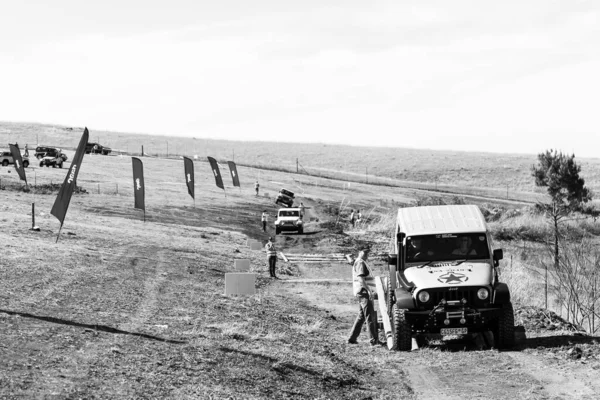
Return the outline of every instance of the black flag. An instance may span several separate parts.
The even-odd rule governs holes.
[[[89,133],[87,128],[85,128],[67,174],[58,194],[51,211],[51,214],[55,216],[60,222],[62,227],[67,210],[71,199],[72,193],[76,185],[77,176],[81,167],[82,160],[85,153],[85,149],[89,138]]]
[[[184,161],[184,169],[187,188],[188,188],[188,192],[193,199],[195,199],[195,189],[194,170],[193,161],[187,157],[183,157]]]
[[[233,186],[241,187],[240,186],[239,179],[237,171],[236,164],[232,161],[228,161],[228,164],[230,172],[233,182]]]
[[[222,179],[217,161],[213,158],[212,157],[208,157],[209,162],[214,175],[216,184],[219,188],[224,189],[224,187]]]
[[[16,145],[10,144],[9,145],[10,149],[13,159],[15,168],[21,180],[24,180],[26,185],[27,185],[26,175],[24,169],[22,157],[19,149]]]
[[[138,158],[132,156],[133,175],[134,191],[135,204],[134,208],[141,209],[145,211],[145,189],[143,171],[143,165],[142,161]]]

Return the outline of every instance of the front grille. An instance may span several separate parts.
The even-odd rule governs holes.
[[[448,288],[438,289],[427,289],[431,297],[429,303],[435,305],[439,304],[442,299],[449,301],[467,299],[467,305],[473,305],[477,297],[476,293],[479,288],[468,288],[462,287],[455,290],[449,290]]]

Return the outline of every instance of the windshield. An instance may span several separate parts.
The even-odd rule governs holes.
[[[431,261],[445,261],[481,259],[486,259],[490,258],[489,249],[485,233],[463,233],[459,234],[440,234],[434,235],[412,236],[406,237],[406,263],[421,263]]]
[[[299,217],[300,215],[299,210],[283,210],[279,212],[279,217]]]
[[[294,195],[295,194],[291,192],[284,189],[281,189],[280,193],[290,197],[293,197]]]

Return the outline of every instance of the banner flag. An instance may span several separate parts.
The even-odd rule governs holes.
[[[215,181],[217,186],[222,189],[224,189],[224,187],[222,179],[217,161],[213,158],[211,157],[207,157],[211,166],[211,168],[215,177]]]
[[[135,206],[134,207],[145,211],[145,188],[143,170],[143,163],[139,158],[133,157],[132,158],[133,175]]]
[[[184,161],[184,168],[186,183],[188,190],[189,195],[195,200],[195,187],[194,172],[194,168],[193,161],[187,157],[183,157]]]
[[[11,153],[13,158],[14,164],[14,166],[21,180],[25,181],[26,186],[27,184],[26,176],[24,168],[22,157],[19,149],[16,145],[10,144],[9,143],[10,151]]]
[[[236,164],[232,161],[228,161],[228,164],[229,168],[232,178],[233,182],[233,186],[241,187],[240,186],[239,177],[237,171]]]
[[[89,137],[89,132],[86,126],[74,156],[71,162],[70,167],[51,210],[51,214],[55,216],[60,222],[62,227],[72,195],[74,189],[76,185],[77,176],[79,172]]]

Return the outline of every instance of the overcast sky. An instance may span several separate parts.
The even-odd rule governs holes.
[[[243,140],[293,141],[478,151],[534,153],[553,147],[583,157],[600,157],[600,0],[401,0],[379,1],[351,0],[109,0],[86,2],[79,0],[5,0],[0,7],[0,120],[52,123],[118,131]]]

